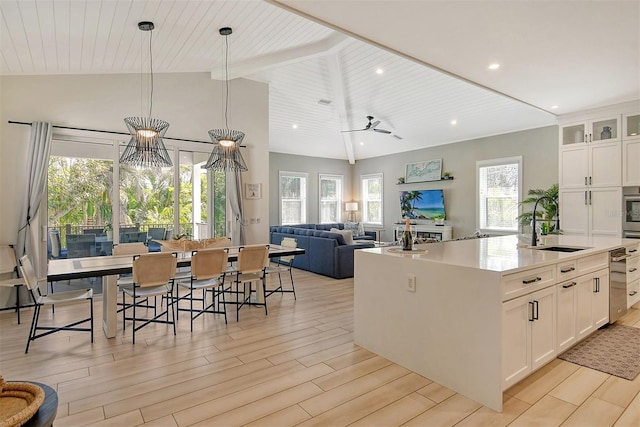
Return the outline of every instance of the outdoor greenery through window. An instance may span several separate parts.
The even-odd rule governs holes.
[[[477,162],[478,204],[479,228],[483,230],[506,231],[517,231],[518,227],[517,215],[521,192],[521,181],[522,157],[517,157],[498,159]]]
[[[280,171],[279,176],[280,219],[282,225],[300,224],[307,222],[307,180],[308,174],[305,173]]]
[[[342,190],[342,176],[334,175],[320,174],[319,178],[320,188],[320,223],[330,223],[341,222]]]
[[[361,179],[362,213],[362,223],[382,225],[383,221],[382,213],[383,211],[383,173],[375,173],[377,174],[362,175]]]

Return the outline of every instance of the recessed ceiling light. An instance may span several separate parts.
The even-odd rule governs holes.
[[[293,129],[297,129],[298,127],[298,125],[297,124],[293,124],[292,127]]]
[[[550,107],[552,108],[550,109],[556,109],[560,107],[558,105],[554,105]]]
[[[451,125],[455,125],[457,124],[457,120],[454,119],[450,121]]]
[[[384,70],[380,68],[379,67],[376,71],[376,73],[380,75],[384,73]]]
[[[500,64],[496,63],[493,63],[488,66],[488,68],[491,70],[498,70],[496,69],[500,68]]]
[[[362,146],[364,146],[364,142],[361,141],[359,144]]]

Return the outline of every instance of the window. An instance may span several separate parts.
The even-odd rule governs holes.
[[[320,210],[319,218],[321,223],[330,223],[341,222],[342,190],[342,176],[338,175],[319,174],[319,183],[320,187],[319,192],[320,198],[319,202]]]
[[[517,218],[521,192],[522,157],[511,157],[477,162],[478,202],[478,225],[481,230],[506,231],[518,231],[518,225]]]
[[[383,173],[378,173],[376,174],[362,175],[361,179],[362,213],[362,222],[368,224],[383,225],[383,220],[382,216],[383,208]]]
[[[299,224],[307,222],[307,180],[308,174],[305,173],[280,171],[279,175],[280,203],[280,222],[282,225]]]

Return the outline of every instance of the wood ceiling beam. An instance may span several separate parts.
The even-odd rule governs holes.
[[[287,49],[277,52],[259,56],[243,61],[237,62],[229,67],[229,80],[237,78],[249,76],[253,74],[320,57],[333,54],[352,41],[348,37],[335,31],[333,34],[322,40],[302,46]],[[211,78],[216,80],[223,78],[219,71],[212,71]]]
[[[326,57],[326,59],[329,71],[329,78],[333,94],[333,99],[335,103],[338,114],[341,129],[348,129],[348,120],[346,106],[346,98],[344,84],[344,79],[341,64],[340,64],[337,52]],[[342,137],[347,157],[350,164],[355,164],[355,158],[353,144],[353,137],[351,133],[339,133]]]

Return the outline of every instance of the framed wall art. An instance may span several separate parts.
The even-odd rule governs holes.
[[[406,164],[405,183],[432,181],[436,181],[441,179],[442,169],[442,159],[438,159],[434,160],[430,160]]]
[[[245,198],[248,199],[261,199],[261,185],[260,183],[252,184],[249,183],[245,184]]]

